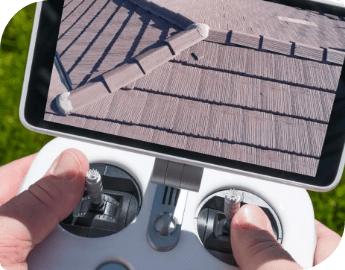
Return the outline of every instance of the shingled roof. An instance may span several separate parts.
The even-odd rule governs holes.
[[[45,116],[45,120],[179,148],[302,174],[315,175],[345,55],[345,18],[296,8],[261,0],[168,1],[162,0],[150,2],[143,0],[65,0],[57,50],[64,68],[72,83],[70,92],[66,90],[54,66]],[[63,111],[70,115],[61,115],[54,105],[60,99]],[[199,23],[204,23],[211,27],[208,34],[206,26]]]

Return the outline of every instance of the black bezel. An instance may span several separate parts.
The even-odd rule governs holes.
[[[24,117],[27,123],[38,128],[75,135],[131,147],[189,159],[235,169],[281,178],[303,184],[313,185],[320,188],[329,186],[334,182],[339,166],[344,146],[345,138],[345,69],[343,68],[328,127],[316,176],[314,177],[279,170],[208,155],[170,147],[112,135],[94,131],[59,124],[43,120],[50,81],[50,75],[52,69],[64,1],[50,0],[42,3],[42,11],[40,16],[32,64],[28,86],[24,112]]]

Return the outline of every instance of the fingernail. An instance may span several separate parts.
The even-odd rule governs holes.
[[[239,211],[237,212],[232,221],[232,225],[233,227],[247,230],[268,230],[270,225],[270,223],[266,215],[261,208],[255,205],[246,205],[242,207],[241,207]]]
[[[49,173],[54,176],[63,178],[74,179],[77,175],[77,171],[78,173],[81,167],[81,166],[80,162],[77,156],[71,150],[67,150],[63,152],[59,155],[59,156],[54,162],[50,169],[49,168]]]

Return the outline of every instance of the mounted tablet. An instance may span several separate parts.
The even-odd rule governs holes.
[[[183,1],[107,0],[68,0],[38,2],[21,103],[21,119],[24,125],[34,131],[136,151],[174,161],[201,166],[233,171],[309,189],[324,191],[334,188],[340,180],[344,164],[343,152],[345,135],[345,75],[343,67],[345,55],[345,8],[311,2],[256,1],[237,2],[229,0],[226,10],[212,1]]]

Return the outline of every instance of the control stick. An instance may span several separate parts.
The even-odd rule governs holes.
[[[224,212],[226,219],[226,221],[225,226],[230,227],[231,221],[234,216],[239,209],[240,209],[242,200],[243,200],[242,197],[241,193],[237,190],[233,189],[231,189],[225,194],[224,201]]]
[[[87,191],[91,199],[92,204],[99,207],[102,206],[104,200],[103,193],[103,187],[100,173],[96,170],[92,169],[87,172],[86,177],[86,181]]]

